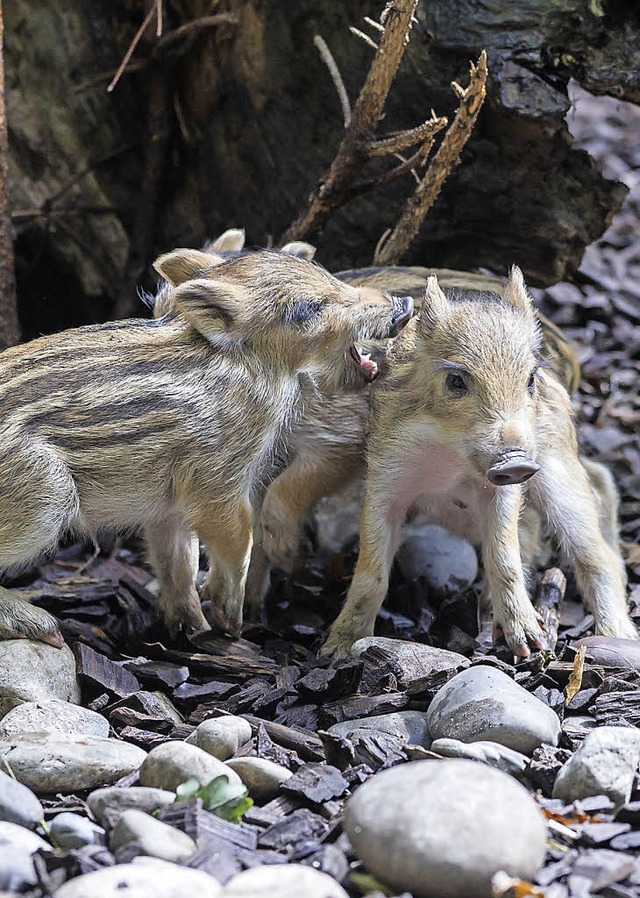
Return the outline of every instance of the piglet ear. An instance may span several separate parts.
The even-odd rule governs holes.
[[[245,233],[244,229],[231,228],[224,231],[220,236],[210,243],[205,246],[206,250],[220,253],[225,252],[240,252],[244,248],[245,240]]]
[[[432,328],[450,312],[450,305],[449,301],[441,289],[436,276],[432,275],[428,277],[419,317],[420,324],[421,328],[428,330]]]
[[[280,251],[285,254],[291,255],[308,261],[312,261],[316,252],[316,247],[304,241],[293,241],[282,246]]]
[[[511,269],[508,279],[503,291],[503,297],[507,302],[518,310],[528,315],[533,315],[533,307],[525,285],[523,274],[519,267],[514,265]]]
[[[189,279],[200,276],[222,262],[222,258],[211,252],[205,252],[193,249],[177,249],[158,257],[154,263],[155,270],[172,285],[177,287]]]
[[[241,317],[243,311],[251,299],[242,287],[219,280],[207,279],[194,279],[184,283],[175,290],[174,301],[177,311],[198,331],[209,340],[213,340],[224,335],[228,336]]]

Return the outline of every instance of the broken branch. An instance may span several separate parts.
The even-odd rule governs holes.
[[[351,121],[351,108],[349,98],[344,83],[337,65],[333,56],[328,46],[324,40],[320,35],[314,35],[314,44],[318,50],[322,60],[328,69],[332,79],[338,95],[343,113],[344,127],[348,128]]]
[[[433,137],[449,123],[446,117],[438,118],[432,112],[432,118],[415,128],[393,133],[382,139],[370,141],[365,148],[367,155],[372,158],[399,152]]]
[[[375,265],[392,265],[398,263],[415,237],[427,213],[435,201],[445,180],[459,161],[459,156],[473,129],[486,94],[486,81],[488,73],[486,51],[482,51],[477,65],[471,65],[471,76],[469,85],[463,92],[460,104],[452,123],[420,184],[406,203],[401,216],[387,240],[377,248],[373,261]]]

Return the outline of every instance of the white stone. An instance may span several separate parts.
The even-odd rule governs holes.
[[[150,751],[140,769],[140,785],[175,791],[179,785],[192,778],[198,780],[202,786],[206,785],[216,777],[225,774],[231,782],[241,783],[240,779],[236,773],[220,761],[199,747],[184,742],[170,741],[157,746]]]
[[[546,705],[502,672],[486,665],[476,665],[456,675],[437,692],[427,712],[427,722],[432,739],[451,738],[466,742],[492,741],[529,755],[542,743],[557,746],[560,732],[560,723],[556,714]]]
[[[105,739],[89,736],[44,734],[32,733],[20,738],[0,742],[0,765],[6,759],[18,781],[38,793],[74,792],[110,784],[124,776],[137,770],[145,759],[146,753],[138,747],[115,739]]]
[[[80,689],[77,676],[75,659],[71,650],[65,644],[61,649],[41,642],[23,639],[0,641],[0,719],[13,708],[23,702],[56,699],[76,704],[80,703]]]
[[[376,655],[391,666],[400,686],[406,688],[418,679],[442,671],[468,667],[470,662],[466,657],[457,653],[415,642],[385,637],[371,636],[358,639],[351,648],[351,656],[358,657],[369,650],[375,650]]]
[[[259,802],[269,801],[280,794],[282,784],[292,776],[292,772],[286,768],[267,759],[252,757],[240,757],[226,762],[226,766],[229,767],[237,773],[249,792],[252,799]]]
[[[461,759],[412,761],[376,774],[357,790],[344,809],[344,828],[356,854],[364,863],[368,871],[397,893],[409,891],[417,898],[459,898],[465,896],[488,898],[492,895],[491,878],[499,869],[524,880],[531,881],[544,861],[546,846],[546,825],[541,813],[526,789],[506,774],[475,762]]]
[[[27,829],[14,823],[6,822],[0,822],[0,890],[5,890],[9,892],[22,892],[26,887],[35,885],[37,881],[35,870],[31,856],[38,850],[52,851],[52,847],[39,836]]]
[[[347,893],[332,877],[309,866],[295,864],[279,865],[258,866],[247,870],[233,877],[225,886],[221,898],[348,898]]]
[[[417,711],[401,711],[380,715],[376,715],[366,718],[359,718],[340,722],[329,727],[328,732],[332,735],[347,738],[358,730],[369,729],[381,731],[397,737],[405,744],[419,745],[428,748],[431,743],[425,714]]]
[[[50,700],[48,701],[26,702],[17,706],[7,713],[0,723],[0,740],[10,740],[27,732],[54,733],[70,733],[108,738],[110,730],[109,722],[100,714],[67,701]]]
[[[114,854],[126,847],[132,845],[137,849],[138,853],[176,863],[184,861],[196,851],[197,846],[193,839],[185,833],[158,820],[140,810],[128,809],[123,812],[110,835],[109,847]]]
[[[0,770],[0,821],[11,822],[30,829],[35,829],[44,818],[44,811],[40,802],[30,789],[15,780],[7,774]]]
[[[71,812],[61,812],[54,817],[49,824],[49,830],[53,842],[57,847],[67,849],[75,849],[87,845],[99,845],[106,844],[106,837],[104,829],[87,818]]]
[[[559,771],[553,790],[553,797],[569,802],[597,795],[606,795],[617,805],[625,804],[629,800],[640,753],[640,729],[628,727],[602,726],[590,732],[572,756]]]
[[[458,740],[442,738],[434,741],[430,747],[433,752],[446,757],[454,757],[480,761],[518,778],[523,775],[530,759],[525,755],[495,742],[485,741],[470,743],[464,743]]]
[[[69,880],[54,893],[54,898],[185,898],[188,894],[198,898],[220,898],[223,890],[215,879],[202,871],[191,869],[154,858],[138,857],[131,863],[108,867]]]
[[[174,792],[165,790],[147,787],[132,787],[124,788],[116,786],[112,786],[93,791],[87,798],[87,803],[95,818],[101,823],[106,822],[106,811],[113,811],[119,813],[130,808],[137,809],[149,814],[158,809],[163,808],[173,803],[176,797]]]
[[[433,589],[443,592],[458,592],[467,588],[474,582],[478,571],[477,553],[472,545],[463,539],[450,533],[444,527],[419,521],[406,527],[404,539],[397,553],[397,561],[404,576],[411,580],[423,576]]]
[[[252,733],[250,724],[242,718],[230,715],[207,720],[200,723],[194,732],[186,739],[187,743],[195,745],[221,761],[225,761],[231,758],[239,748],[251,739]]]

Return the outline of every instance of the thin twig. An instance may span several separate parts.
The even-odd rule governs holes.
[[[113,79],[107,88],[107,92],[112,92],[120,79],[125,69],[144,33],[155,15],[157,15],[157,5],[152,5],[135,35],[119,66]]]
[[[350,26],[349,30],[356,36],[363,40],[366,44],[378,52],[379,46],[374,42],[372,38],[365,33],[358,29],[353,26]]]
[[[313,41],[322,59],[329,71],[338,95],[343,113],[344,127],[348,128],[351,121],[351,108],[349,99],[341,74],[333,56],[328,46],[321,35],[315,35]]]
[[[433,113],[431,118],[415,128],[393,133],[384,138],[368,142],[364,150],[370,158],[374,158],[404,150],[426,140],[431,138],[448,124],[447,117],[437,118]]]
[[[398,263],[417,234],[426,214],[435,201],[445,180],[458,163],[460,154],[472,131],[486,94],[487,64],[486,51],[483,50],[476,65],[471,64],[471,78],[452,123],[414,195],[409,198],[399,219],[388,239],[382,245],[378,244],[373,262],[374,265],[392,265]]]
[[[364,16],[364,21],[373,28],[380,32],[384,32],[384,26],[379,22],[367,16]]]
[[[156,31],[156,37],[158,38],[162,35],[163,29],[163,0],[156,0],[156,18],[157,22]]]

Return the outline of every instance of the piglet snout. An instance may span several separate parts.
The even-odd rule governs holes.
[[[539,469],[539,465],[534,462],[524,450],[515,449],[507,451],[496,459],[487,472],[487,477],[492,484],[499,486],[523,483],[532,477]]]

